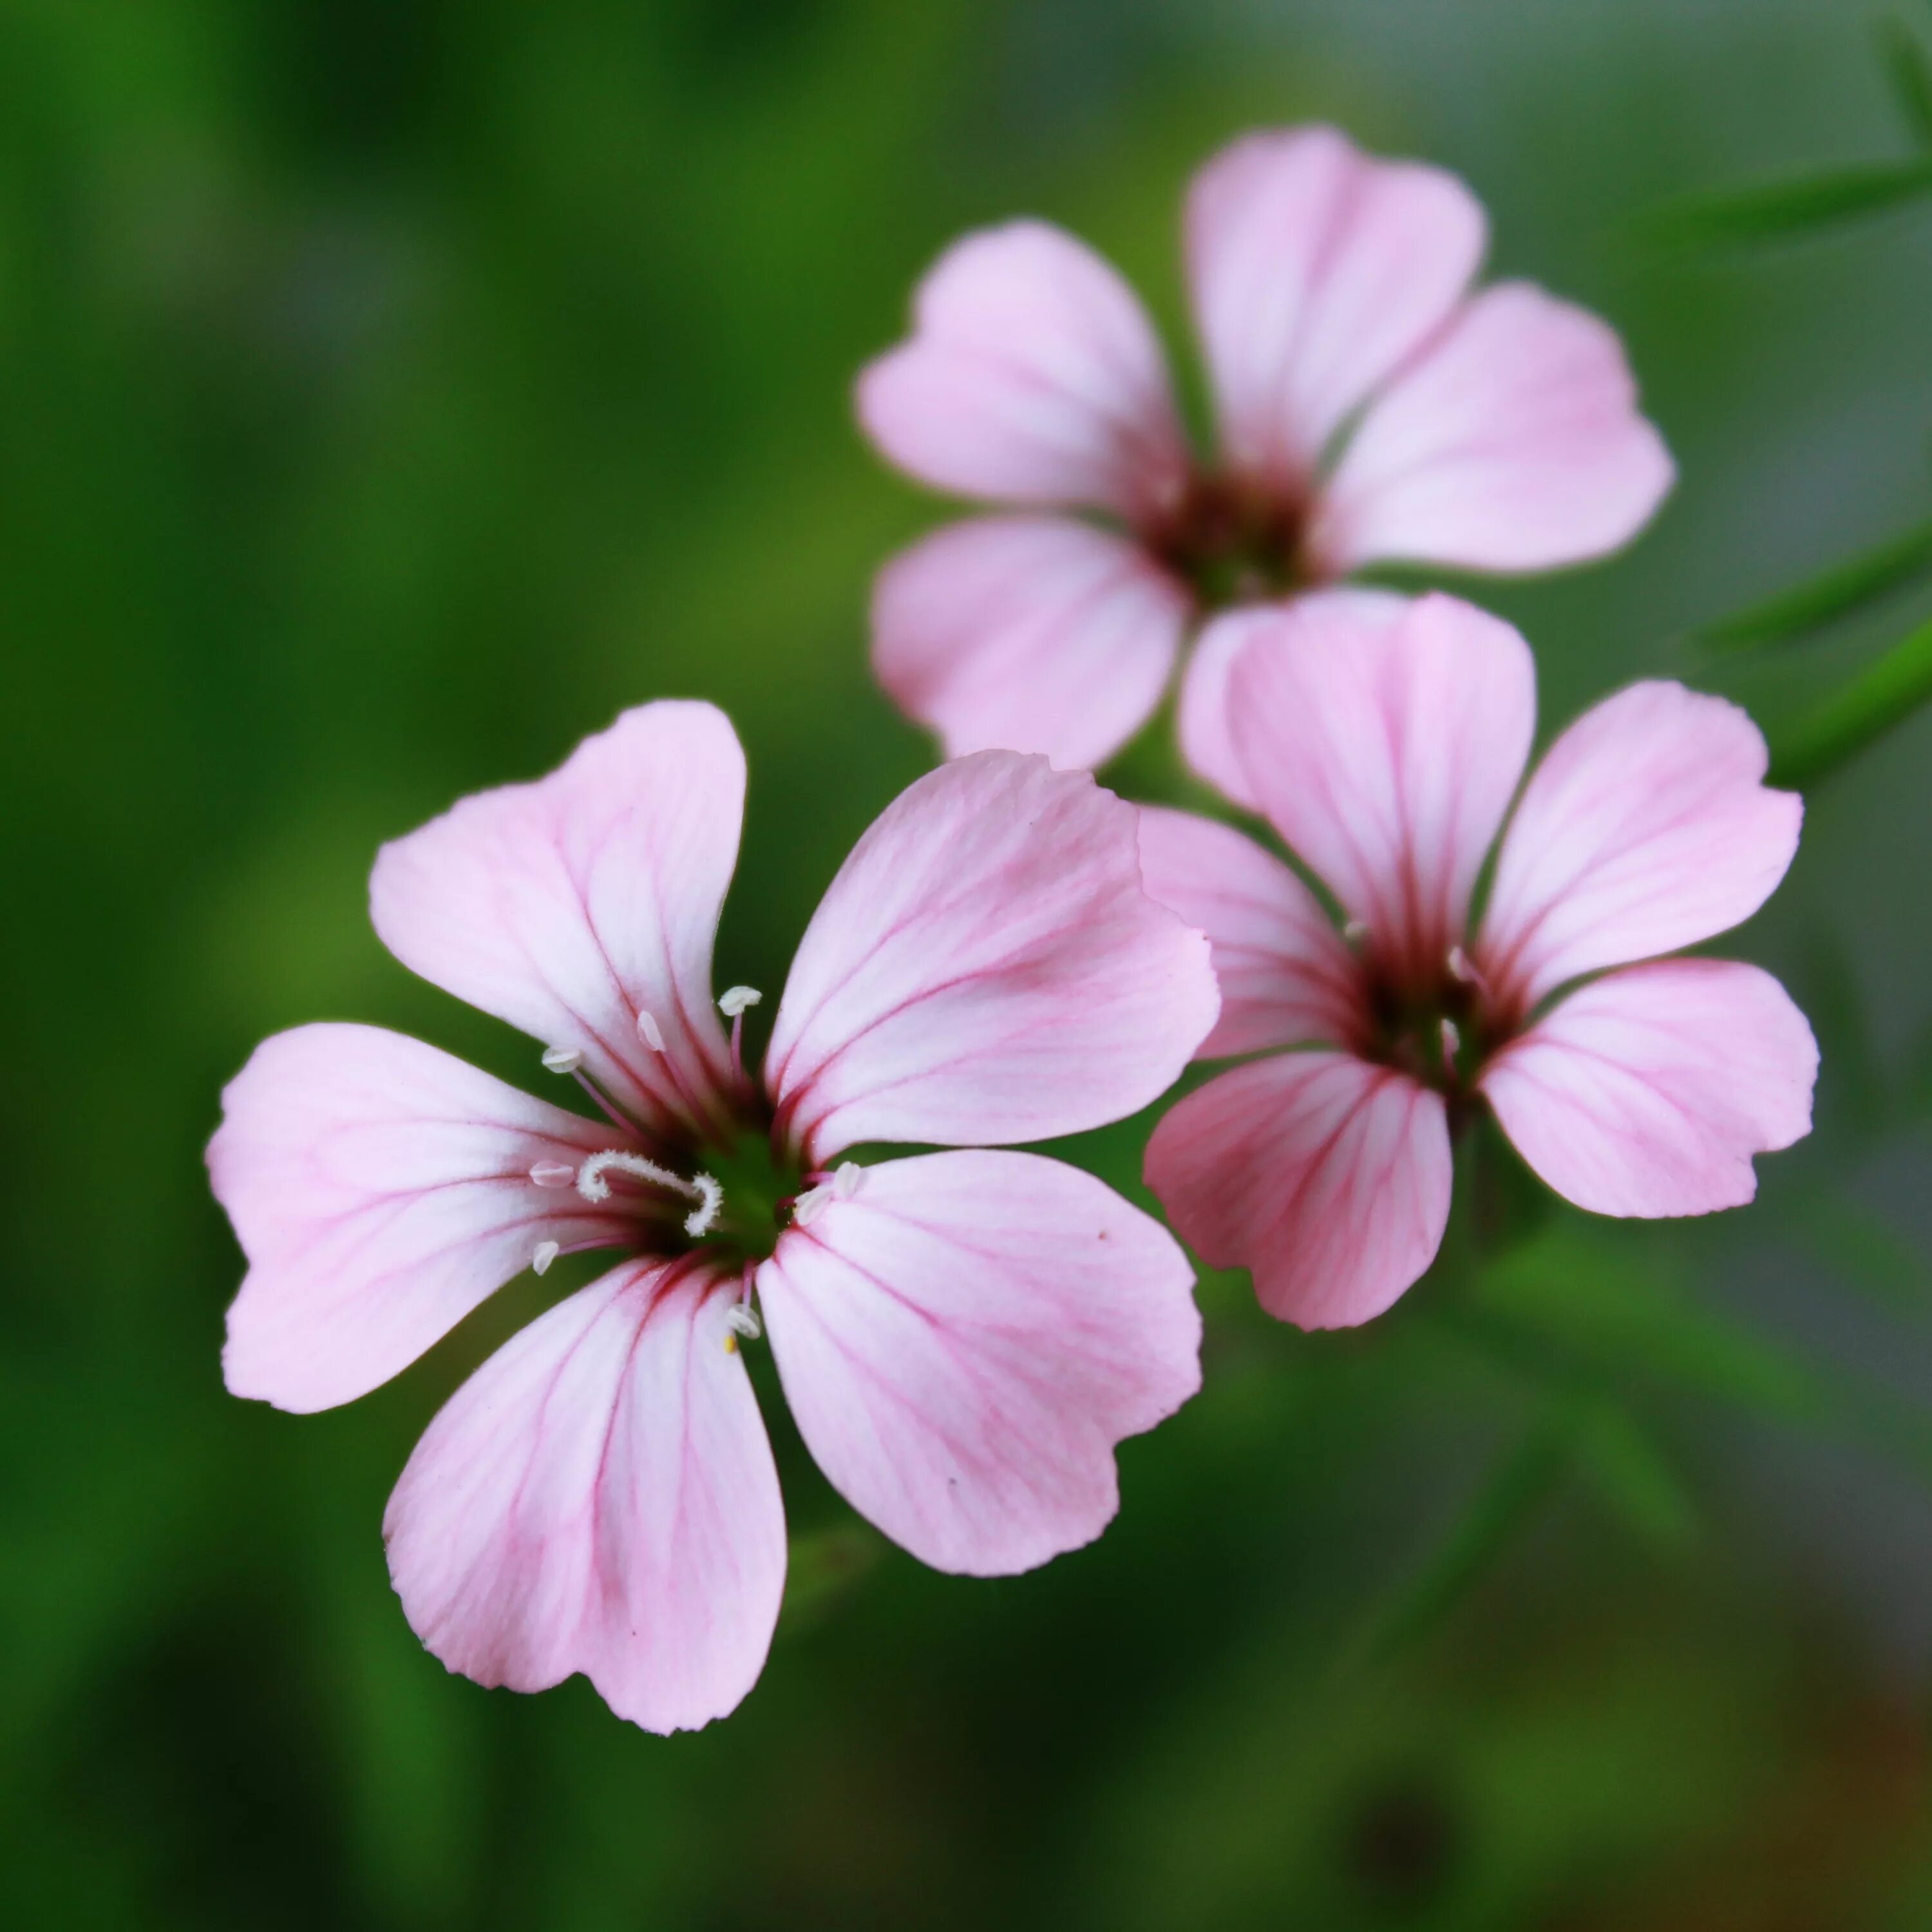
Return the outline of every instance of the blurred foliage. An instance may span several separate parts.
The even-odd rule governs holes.
[[[1912,514],[1931,406],[1918,160],[1882,161],[1884,84],[1855,10],[1802,4],[1274,0],[0,0],[0,561],[8,592],[0,835],[8,898],[10,1291],[0,1305],[0,1922],[32,1927],[1190,1926],[1894,1929],[1927,1923],[1928,1293],[1925,720],[1908,722],[1816,800],[1790,887],[1726,947],[1774,965],[1815,1019],[1827,1066],[1815,1140],[1766,1163],[1758,1206],[1702,1225],[1616,1228],[1550,1208],[1490,1143],[1466,1212],[1486,1233],[1365,1331],[1304,1337],[1262,1317],[1241,1278],[1206,1278],[1207,1388],[1174,1422],[1122,1453],[1123,1514],[1101,1542],[1033,1576],[988,1584],[932,1575],[854,1522],[802,1454],[759,1352],[795,1538],[792,1592],[764,1682],[728,1724],[661,1741],[614,1720],[583,1683],[521,1699],[452,1679],[414,1642],[386,1582],[381,1505],[417,1432],[470,1366],[580,1272],[518,1282],[404,1377],[346,1411],[296,1419],[224,1396],[217,1352],[240,1262],[200,1172],[221,1084],[265,1031],[316,1016],[392,1024],[527,1078],[530,1045],[409,979],[368,930],[363,884],[374,847],[471,788],[542,771],[628,702],[700,693],[730,710],[752,756],[746,850],[720,942],[724,980],[770,986],[844,850],[930,753],[872,689],[862,654],[869,574],[936,512],[869,458],[849,424],[850,374],[896,328],[916,272],[962,226],[1026,210],[1064,221],[1120,260],[1180,339],[1175,205],[1189,167],[1243,126],[1318,115],[1464,171],[1496,214],[1497,264],[1601,308],[1622,329],[1685,479],[1662,524],[1628,560],[1550,584],[1480,587],[1538,644],[1546,736],[1593,695],[1671,659],[1701,613],[1756,604]],[[1900,221],[1722,265],[1615,246],[1642,208],[1803,166],[1814,184],[1744,224],[1900,202]],[[1717,674],[1778,732],[1800,728],[1928,611],[1902,568],[1884,605],[1841,596],[1815,650],[1727,654]],[[1148,1119],[1082,1138],[1075,1152],[1132,1190]],[[1117,769],[1130,791],[1172,783],[1159,727]]]

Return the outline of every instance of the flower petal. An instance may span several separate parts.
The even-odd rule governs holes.
[[[789,1403],[806,1443],[832,1482],[858,1510],[923,1562],[946,1571],[1000,1575],[1030,1568],[1096,1537],[1118,1508],[1114,1446],[1169,1415],[1199,1388],[1200,1325],[1186,1258],[1160,1226],[1087,1173],[1037,1155],[956,1151],[886,1162],[867,1169],[855,1197],[832,1201],[808,1228],[788,1232],[758,1275],[760,1301]]]
[[[1550,748],[1527,787],[1502,846],[1478,958],[1497,989],[1526,1010],[1564,981],[1582,974],[1672,951],[1728,930],[1758,909],[1783,877],[1796,850],[1804,806],[1798,794],[1767,789],[1766,742],[1750,719],[1734,704],[1665,681],[1640,682],[1600,703],[1569,727]]]
[[[881,684],[908,716],[936,729],[948,758],[988,748],[1042,752],[1062,769],[1092,769],[1115,752],[1154,712],[1171,674],[1191,603],[1185,590],[1130,542],[1066,518],[976,518],[944,526],[890,560],[878,577],[872,604],[873,664]]]
[[[1206,940],[1146,896],[1140,880],[1135,810],[1082,773],[1057,772],[1038,756],[983,751],[942,766],[910,786],[865,833],[828,890],[801,944],[773,1026],[766,1076],[789,1144],[819,1162],[862,1140],[989,1144],[1047,1138],[1118,1119],[1151,1101],[1170,1084],[1214,1023],[1217,1004]]]
[[[412,971],[552,1046],[580,1049],[585,1067],[650,1127],[719,1118],[729,1072],[728,1048],[711,999],[712,956],[719,912],[736,860],[745,785],[744,758],[728,718],[709,704],[662,701],[628,711],[547,778],[469,796],[420,830],[382,848],[370,880],[371,914],[382,940]],[[649,1014],[664,1050],[653,1052],[639,1034],[640,1014]]]
[[[1808,1132],[1819,1054],[1808,1022],[1774,978],[1750,964],[1688,958],[1657,962],[1617,971],[1573,993],[1493,1061],[1480,1083],[1508,1135],[1532,1167],[1564,1198],[1595,1213],[1646,1218],[1706,1213],[1750,1202],[1756,1186],[1750,1156],[1787,1147]]]
[[[1172,502],[1184,485],[1188,463],[1158,341],[1138,302],[1115,271],[1082,243],[1045,222],[1024,220],[967,236],[950,248],[919,285],[912,336],[862,372],[856,396],[861,424],[888,459],[928,484],[968,495],[1014,502],[1090,505],[1136,518]]]
[[[538,1162],[577,1165],[604,1139],[594,1124],[526,1096],[434,1048],[380,1028],[316,1024],[266,1040],[224,1092],[224,1120],[207,1151],[213,1190],[232,1219],[250,1268],[228,1316],[224,1373],[230,1392],[304,1413],[353,1400],[398,1373],[502,1285],[529,1265],[539,1241],[571,1245],[609,1238],[612,1227],[570,1190],[539,1189],[529,1178]]]
[[[728,1320],[733,1296],[698,1270],[630,1262],[550,1310],[498,1351],[441,1410],[416,1448],[392,1498],[383,1525],[392,1577],[412,1628],[445,1665],[486,1685],[542,1690],[581,1671],[617,1714],[659,1733],[698,1727],[735,1708],[759,1676],[779,1610],[787,1552],[782,1508],[771,1451]]]
[[[1262,808],[1236,751],[1228,714],[1229,680],[1234,659],[1251,636],[1270,634],[1278,627],[1282,606],[1241,608],[1218,616],[1203,628],[1191,652],[1181,682],[1177,727],[1183,754],[1194,772],[1235,804],[1258,813]],[[1292,608],[1306,614],[1335,616],[1364,623],[1394,622],[1406,613],[1410,600],[1388,591],[1345,584],[1307,592],[1292,601]]]
[[[1226,148],[1200,171],[1190,190],[1186,220],[1189,278],[1226,446],[1236,463],[1302,481],[1311,476],[1325,445],[1346,417],[1444,321],[1477,270],[1486,244],[1486,223],[1480,206],[1459,180],[1432,166],[1370,159],[1334,128],[1313,127],[1251,134]]]
[[[1376,560],[1401,560],[1499,572],[1536,571],[1600,556],[1625,543],[1648,521],[1673,482],[1674,466],[1660,436],[1637,410],[1635,385],[1615,332],[1598,318],[1525,284],[1502,284],[1481,292],[1368,410],[1325,487],[1309,544],[1328,568],[1341,573]]]
[[[1196,1058],[1211,1058],[1312,1042],[1348,1042],[1360,1023],[1356,964],[1326,911],[1292,869],[1244,835],[1216,821],[1160,807],[1143,807],[1139,831],[1142,874],[1149,894],[1208,936],[1221,994],[1220,1018]]]
[[[1443,1100],[1402,1075],[1342,1053],[1285,1053],[1232,1070],[1182,1100],[1160,1121],[1148,1145],[1145,1176],[1179,1234],[1212,1267],[1250,1268],[1260,1302],[1271,1314],[1307,1330],[1357,1325],[1383,1312],[1426,1270],[1440,1245],[1450,1202],[1451,1157]]]
[[[1250,780],[1280,834],[1368,928],[1367,943],[1394,971],[1434,980],[1450,947],[1461,940],[1472,890],[1523,767],[1534,728],[1534,668],[1528,646],[1511,627],[1460,601],[1436,594],[1415,601],[1397,622],[1366,622],[1328,601],[1291,608],[1270,635],[1256,635],[1242,648],[1231,678],[1232,734]]]

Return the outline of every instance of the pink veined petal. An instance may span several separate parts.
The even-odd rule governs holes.
[[[1260,802],[1240,764],[1228,715],[1229,680],[1234,659],[1251,636],[1270,634],[1277,626],[1283,605],[1238,608],[1214,618],[1202,628],[1184,669],[1178,702],[1178,730],[1183,754],[1192,771],[1233,802],[1259,813]],[[1333,614],[1362,622],[1395,622],[1406,612],[1410,601],[1391,592],[1345,584],[1306,592],[1290,601],[1292,607],[1306,614]]]
[[[1192,604],[1186,592],[1132,542],[1069,518],[1011,517],[969,520],[944,526],[892,559],[879,574],[872,602],[872,661],[880,683],[908,716],[936,729],[948,758],[988,748],[1043,753],[1062,769],[1094,768],[1113,754],[1153,713],[1171,675]]]
[[[1376,560],[1403,560],[1498,572],[1534,571],[1596,558],[1622,546],[1647,523],[1673,482],[1674,466],[1660,436],[1638,411],[1635,385],[1615,332],[1599,319],[1525,284],[1500,284],[1474,297],[1446,330],[1369,408],[1325,487],[1309,547],[1338,573]]]
[[[1751,1156],[1786,1148],[1808,1132],[1819,1052],[1808,1022],[1774,978],[1750,964],[1687,958],[1655,962],[1616,971],[1574,992],[1496,1058],[1480,1082],[1504,1129],[1527,1162],[1558,1192],[1580,1207],[1603,1214],[1647,1218],[1702,1214],[1750,1202],[1756,1186]]]
[[[1433,976],[1463,932],[1471,892],[1524,766],[1534,728],[1534,667],[1528,646],[1511,627],[1459,600],[1436,594],[1415,601],[1397,622],[1365,622],[1327,601],[1289,608],[1270,635],[1256,635],[1242,648],[1231,678],[1232,734],[1249,779],[1276,830],[1368,930],[1366,944],[1398,974]]]
[[[207,1150],[212,1181],[250,1264],[228,1317],[224,1373],[230,1392],[302,1413],[352,1400],[402,1370],[506,1282],[529,1265],[540,1241],[566,1246],[611,1238],[614,1227],[570,1189],[539,1189],[529,1178],[533,1165],[575,1166],[607,1138],[592,1122],[528,1096],[433,1047],[376,1028],[335,1024],[306,1026],[266,1040],[224,1092],[224,1120]]]
[[[945,765],[910,786],[862,836],[829,889],[801,943],[773,1025],[766,1078],[788,1143],[819,1162],[863,1140],[988,1145],[1047,1138],[1114,1120],[1150,1102],[1172,1082],[1214,1022],[1218,1002],[1206,940],[1145,895],[1140,878],[1135,810],[1082,773],[1056,772],[1042,757],[985,751]]]
[[[472,795],[418,831],[382,848],[370,880],[371,916],[384,943],[416,973],[551,1046],[580,1049],[584,1066],[648,1126],[698,1124],[722,1112],[717,1096],[729,1078],[728,1048],[711,998],[712,956],[719,912],[736,860],[745,785],[744,757],[728,718],[709,704],[666,700],[629,710],[545,779]],[[639,1031],[645,1013],[664,1047],[656,1052]]]
[[[699,1727],[736,1706],[762,1670],[780,1604],[786,1560],[785,1526],[776,1471],[752,1390],[727,1321],[734,1294],[695,1268],[632,1262],[553,1308],[500,1349],[441,1410],[416,1448],[391,1499],[383,1525],[392,1579],[416,1634],[448,1667],[486,1685],[538,1690],[581,1671],[617,1714],[658,1733]]]
[[[1088,1174],[1038,1155],[974,1150],[917,1156],[870,1166],[853,1198],[833,1199],[809,1228],[788,1231],[758,1276],[761,1305],[789,1404],[806,1443],[833,1484],[859,1511],[923,1562],[945,1571],[997,1575],[1027,1570],[1096,1538],[1118,1508],[1114,1445],[1169,1415],[1199,1388],[1200,1325],[1187,1260],[1166,1230]]]
[[[1260,1302],[1272,1315],[1306,1330],[1358,1325],[1386,1310],[1430,1266],[1446,1227],[1451,1186],[1451,1156],[1443,1100],[1403,1075],[1342,1053],[1284,1053],[1234,1069],[1182,1100],[1161,1120],[1148,1144],[1144,1174],[1178,1233],[1210,1266],[1250,1269]]]
[[[1158,341],[1138,301],[1114,269],[1083,244],[1044,221],[1021,220],[966,236],[949,248],[919,285],[911,337],[862,370],[856,395],[860,422],[886,457],[925,482],[973,496],[1025,503],[1096,506],[1136,518],[1169,503],[1183,486],[1189,464]]]
[[[1346,1044],[1358,1033],[1361,1019],[1357,965],[1324,909],[1288,867],[1240,832],[1208,819],[1159,807],[1143,807],[1139,833],[1143,877],[1149,894],[1208,936],[1221,994],[1220,1018],[1196,1057],[1212,1058],[1313,1042]]]
[[[1478,956],[1492,984],[1526,1010],[1566,980],[1585,973],[1672,951],[1725,932],[1756,910],[1782,878],[1796,850],[1804,807],[1798,795],[1766,788],[1766,742],[1750,718],[1732,703],[1655,680],[1631,686],[1588,710],[1556,740],[1530,780],[1502,843]]]
[[[1444,321],[1477,270],[1486,242],[1484,212],[1461,182],[1432,166],[1370,159],[1333,128],[1315,127],[1248,135],[1222,151],[1198,172],[1190,190],[1186,221],[1189,279],[1226,448],[1235,463],[1299,481],[1310,477],[1328,441],[1348,415]]]

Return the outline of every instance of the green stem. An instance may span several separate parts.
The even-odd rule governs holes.
[[[1932,570],[1932,522],[1904,532],[1803,583],[1702,628],[1696,634],[1697,643],[1726,652],[1785,641],[1818,628]]]
[[[1906,635],[1874,664],[1797,728],[1780,736],[1773,747],[1769,780],[1774,786],[1810,790],[1932,699],[1932,620]]]

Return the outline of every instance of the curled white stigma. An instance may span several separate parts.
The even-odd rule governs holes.
[[[1476,977],[1475,971],[1463,949],[1457,944],[1450,949],[1447,958],[1447,969],[1451,978],[1462,984],[1473,983]]]
[[[560,1245],[554,1240],[546,1240],[537,1245],[532,1258],[531,1266],[534,1273],[539,1276],[543,1276],[560,1253]]]
[[[529,1169],[529,1178],[532,1183],[541,1188],[554,1190],[570,1186],[574,1179],[576,1170],[568,1164],[561,1162],[538,1162]]]
[[[566,1075],[575,1072],[581,1064],[582,1055],[580,1050],[574,1047],[553,1046],[545,1049],[542,1057],[542,1064],[547,1070],[556,1074]]]
[[[716,1178],[701,1172],[693,1177],[693,1184],[698,1192],[698,1204],[686,1219],[683,1226],[687,1235],[694,1238],[709,1232],[716,1222],[722,1205],[723,1190]]]
[[[713,1176],[700,1172],[688,1180],[640,1155],[623,1150],[605,1150],[587,1159],[576,1174],[577,1190],[588,1202],[598,1204],[609,1199],[612,1188],[606,1174],[612,1168],[656,1184],[698,1204],[682,1223],[686,1233],[694,1238],[709,1232],[716,1224],[724,1200],[722,1186]]]
[[[758,988],[741,985],[731,987],[718,998],[718,1006],[726,1018],[736,1019],[748,1008],[762,1002],[762,992]]]
[[[741,1302],[733,1304],[726,1317],[728,1326],[734,1334],[747,1340],[758,1340],[762,1334],[761,1325],[756,1312],[747,1304]]]
[[[1441,1022],[1441,1036],[1443,1053],[1445,1060],[1453,1060],[1460,1048],[1461,1041],[1460,1031],[1453,1022],[1444,1017]]]
[[[662,1054],[666,1051],[664,1039],[658,1022],[647,1010],[640,1009],[636,1017],[636,1029],[640,1040],[650,1051]]]

